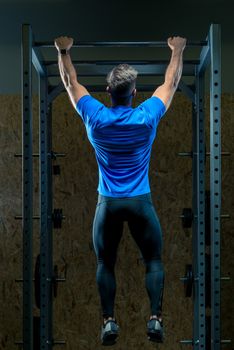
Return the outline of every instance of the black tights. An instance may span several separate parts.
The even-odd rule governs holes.
[[[160,224],[157,215],[153,206],[150,193],[133,197],[121,198],[107,197],[99,195],[96,210],[93,227],[93,241],[98,263],[96,276],[101,302],[103,318],[114,317],[114,303],[116,291],[116,283],[114,271],[118,246],[122,236],[123,226],[124,221],[128,222],[130,232],[139,248],[145,263],[146,269],[146,274],[145,283],[151,305],[151,315],[161,315],[164,283],[164,274],[163,265],[161,261],[162,239],[162,234]]]

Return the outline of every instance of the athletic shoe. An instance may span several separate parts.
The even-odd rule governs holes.
[[[102,326],[101,333],[101,337],[102,345],[107,346],[109,346],[114,345],[119,334],[119,327],[116,322],[115,320],[109,320]]]
[[[149,321],[147,324],[147,331],[148,339],[153,342],[162,343],[163,343],[163,322],[158,320],[154,318],[150,320]]]

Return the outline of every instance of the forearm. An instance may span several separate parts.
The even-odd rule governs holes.
[[[183,50],[181,49],[176,49],[172,51],[172,54],[170,62],[168,67],[166,71],[165,78],[165,83],[171,85],[176,88],[177,87],[180,80],[182,74],[183,64]]]
[[[58,56],[58,60],[60,75],[65,87],[66,88],[73,85],[75,84],[73,83],[77,83],[77,74],[75,69],[72,63],[71,58],[69,53],[66,55],[61,55],[59,52]]]

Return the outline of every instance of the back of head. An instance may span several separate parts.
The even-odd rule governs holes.
[[[111,93],[112,97],[116,104],[121,104],[125,105],[129,102],[132,95],[132,93],[135,88],[137,76],[138,73],[134,68],[127,64],[120,64],[112,69],[107,76],[107,82],[110,90],[108,91]]]

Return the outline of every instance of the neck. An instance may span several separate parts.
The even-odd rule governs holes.
[[[132,99],[131,97],[127,103],[120,104],[122,103],[117,103],[112,97],[111,101],[112,103],[112,107],[120,106],[131,107],[132,105]]]
[[[122,106],[127,107],[131,107],[131,103],[127,104],[119,104],[112,102],[112,107]]]

